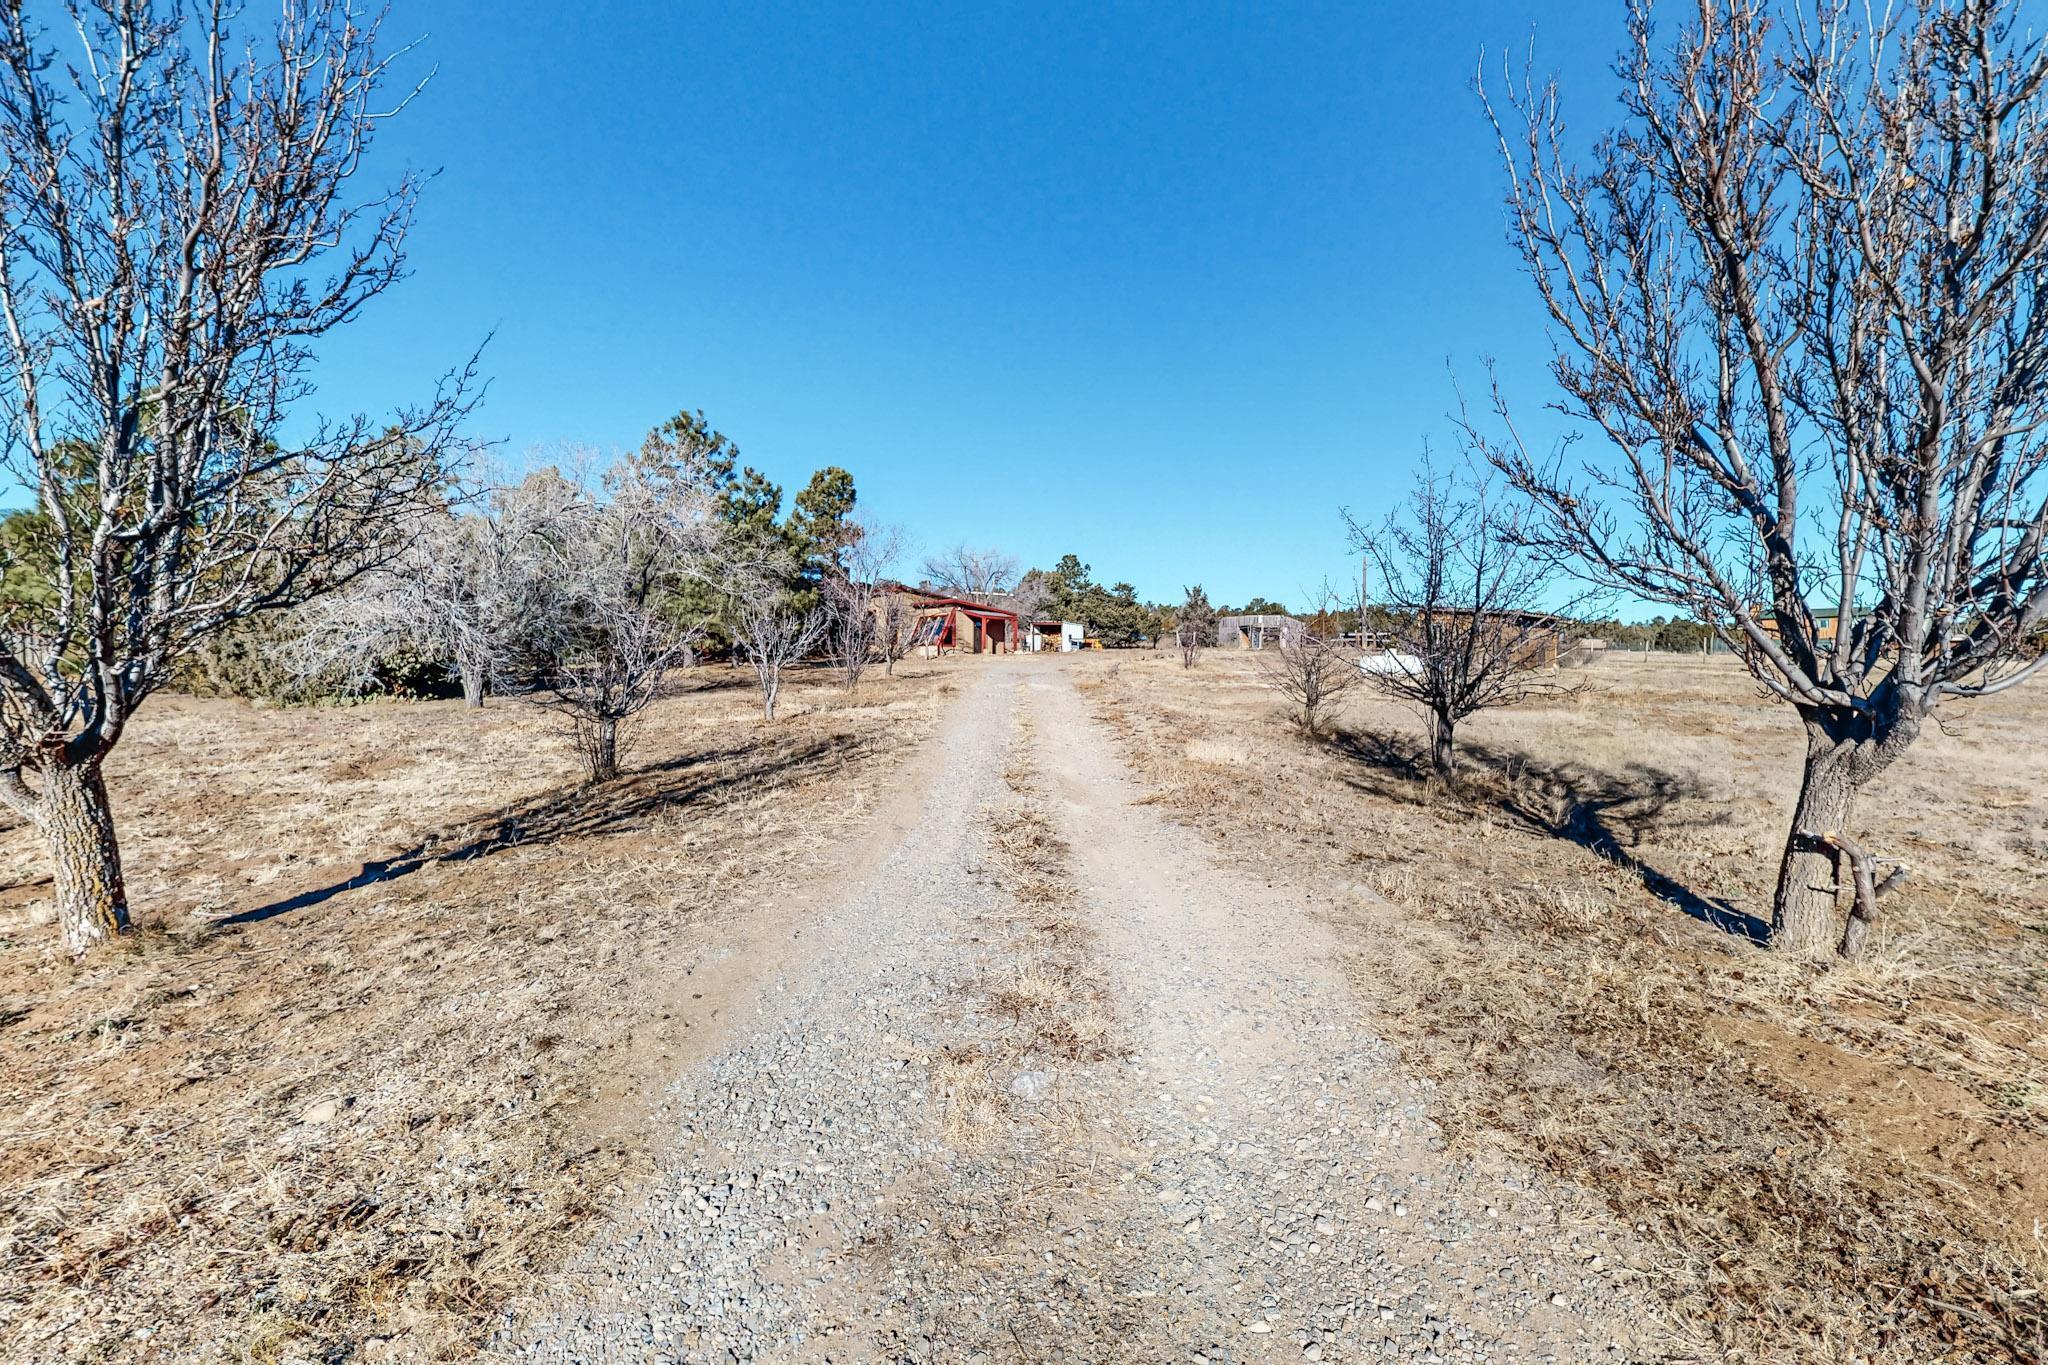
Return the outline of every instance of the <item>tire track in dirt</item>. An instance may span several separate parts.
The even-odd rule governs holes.
[[[1119,993],[1131,1045],[1117,1116],[1146,1158],[1133,1175],[1178,1231],[1154,1250],[1163,1295],[1132,1359],[1653,1359],[1687,1353],[1666,1339],[1649,1295],[1616,1288],[1605,1272],[1641,1253],[1584,1193],[1508,1166],[1482,1167],[1450,1158],[1428,1116],[1428,1092],[1402,1077],[1390,1048],[1368,1031],[1321,923],[1256,876],[1232,868],[1149,808],[1064,672],[1034,684],[1030,709],[1042,731],[1063,737],[1048,753],[1058,825],[1074,845],[1074,873]]]
[[[663,1113],[676,1132],[673,1151],[566,1277],[502,1335],[501,1356],[552,1361],[1137,1361],[1654,1359],[1653,1332],[1635,1299],[1577,1273],[1583,1256],[1623,1257],[1625,1240],[1572,1195],[1521,1171],[1472,1169],[1439,1151],[1422,1092],[1397,1076],[1303,909],[1224,867],[1144,806],[1062,670],[1022,660],[989,666],[944,722],[918,819],[902,843],[804,933],[805,954],[782,953],[750,1019],[676,1081]]]
[[[1028,744],[1013,737],[1015,666],[990,668],[956,706],[933,742],[941,755],[914,829],[802,937],[807,953],[779,952],[752,1016],[735,1022],[722,1050],[687,1069],[662,1108],[676,1135],[674,1149],[551,1293],[509,1322],[496,1347],[500,1357],[554,1361],[1104,1359],[1101,1342],[1121,1340],[1142,1297],[1119,1286],[1145,1274],[1144,1242],[1094,1236],[1149,1214],[1126,1188],[1133,1164],[1118,1135],[1095,1124],[1075,1077],[1114,1068],[1118,1022],[1040,805]]]

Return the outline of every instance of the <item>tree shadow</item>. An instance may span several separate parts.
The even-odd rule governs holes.
[[[1708,795],[1700,781],[1638,762],[1612,774],[1575,764],[1548,764],[1524,752],[1465,741],[1458,747],[1465,767],[1450,781],[1451,790],[1470,805],[1493,807],[1533,831],[1568,840],[1632,872],[1652,894],[1704,924],[1762,947],[1769,941],[1769,925],[1723,898],[1703,895],[1642,860],[1632,849],[1667,823],[1678,801]],[[1374,729],[1340,729],[1333,738],[1333,749],[1357,765],[1348,780],[1354,788],[1391,800],[1414,803],[1436,778],[1421,742]],[[1724,814],[1696,823],[1726,823]]]
[[[757,690],[760,684],[754,671],[739,655],[728,658],[707,660],[692,666],[672,670],[666,681],[664,695],[675,696],[712,694]],[[838,666],[832,662],[820,660],[801,660],[784,666],[785,683],[837,676]]]
[[[758,684],[753,671],[742,663],[720,660],[703,662],[690,668],[671,671],[664,694],[674,696],[709,694],[756,688]]]
[[[559,787],[438,831],[391,858],[367,861],[350,877],[211,922],[209,932],[255,924],[316,906],[349,891],[396,880],[431,864],[467,862],[513,847],[564,842],[642,828],[651,817],[721,797],[767,788],[795,775],[820,776],[842,771],[875,750],[875,741],[863,738],[817,737],[789,745],[740,745],[682,755],[633,770],[610,783]]]

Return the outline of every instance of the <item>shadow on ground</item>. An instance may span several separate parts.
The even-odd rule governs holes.
[[[471,861],[510,847],[563,842],[643,828],[651,817],[717,798],[731,798],[793,778],[830,774],[849,766],[873,751],[873,741],[830,735],[787,742],[768,741],[682,755],[628,772],[609,784],[560,787],[441,830],[391,858],[366,862],[350,877],[217,920],[210,928],[217,930],[253,924],[317,906],[345,892],[398,879],[430,864]]]
[[[1548,764],[1522,751],[1468,742],[1459,745],[1463,766],[1449,786],[1467,804],[1495,808],[1533,830],[1570,841],[1635,873],[1652,894],[1711,927],[1760,945],[1768,941],[1769,925],[1723,898],[1705,896],[1645,862],[1631,850],[1672,818],[1672,808],[1683,799],[1703,797],[1707,790],[1698,780],[1644,764],[1632,764],[1620,772],[1604,772],[1575,764]],[[1379,730],[1345,729],[1333,736],[1333,748],[1356,765],[1350,785],[1386,799],[1412,803],[1420,800],[1434,778],[1421,742]]]

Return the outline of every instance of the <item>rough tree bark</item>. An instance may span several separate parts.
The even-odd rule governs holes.
[[[1455,737],[1455,720],[1449,715],[1439,712],[1433,716],[1430,731],[1432,768],[1438,775],[1448,777],[1454,774],[1456,768]]]
[[[1773,903],[1772,942],[1777,949],[1807,960],[1821,960],[1835,951],[1841,934],[1836,922],[1837,892],[1833,857],[1826,848],[1796,836],[1798,830],[1839,831],[1848,827],[1857,794],[1846,763],[1823,732],[1810,728],[1802,783],[1782,861]]]
[[[35,819],[50,852],[59,926],[65,949],[78,955],[127,931],[130,923],[113,817],[98,757],[74,764],[53,764],[42,773],[42,789],[36,801]]]
[[[470,708],[482,708],[485,704],[488,669],[483,663],[473,660],[465,660],[458,663],[458,670],[465,705]]]
[[[1772,944],[1778,950],[1811,961],[1822,962],[1850,954],[1847,935],[1850,926],[1839,915],[1842,886],[1835,849],[1807,835],[1840,835],[1849,828],[1859,793],[1878,778],[1918,735],[1918,723],[1912,716],[1874,717],[1869,712],[1803,711],[1807,742],[1800,790],[1787,839],[1773,901]]]
[[[586,763],[589,779],[593,784],[613,781],[619,774],[618,749],[618,722],[611,718],[603,718],[596,723],[586,755]]]

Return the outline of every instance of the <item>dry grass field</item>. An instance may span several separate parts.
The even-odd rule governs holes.
[[[719,945],[828,887],[848,835],[874,810],[953,683],[927,669],[868,681],[851,697],[822,680],[796,683],[781,723],[764,729],[744,673],[711,668],[642,718],[620,782],[584,791],[554,718],[505,702],[471,713],[454,702],[282,710],[172,697],[151,704],[118,752],[109,774],[142,933],[78,966],[57,953],[41,853],[25,828],[0,831],[0,1359],[88,1359],[467,1358],[507,1298],[551,1264],[585,1217],[638,1165],[637,1091],[713,1035],[734,984],[719,977]]]
[[[1458,1143],[1503,1142],[1596,1190],[1666,1249],[1663,1285],[1678,1312],[1730,1359],[1887,1360],[2041,1358],[2048,1262],[2048,752],[2048,686],[1955,710],[1946,733],[1932,729],[1859,814],[1867,847],[1910,861],[1911,879],[1889,899],[1868,960],[1815,975],[1779,961],[1746,940],[1767,908],[1798,772],[1799,729],[1786,707],[1762,698],[1730,659],[1612,659],[1586,672],[1580,696],[1481,716],[1459,735],[1468,770],[1450,788],[1423,778],[1418,719],[1366,692],[1352,694],[1332,740],[1311,745],[1290,730],[1250,656],[1211,651],[1192,672],[1164,654],[1080,659],[1085,688],[1162,804],[1249,867],[1324,901],[1352,948],[1346,966],[1377,1013],[1373,1021],[1438,1088],[1438,1116]]]

